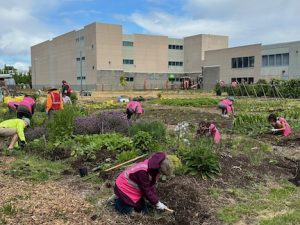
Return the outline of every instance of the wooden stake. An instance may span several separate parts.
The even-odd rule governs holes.
[[[117,165],[103,171],[106,172],[107,172],[120,167],[124,165],[135,161],[148,155],[146,154],[144,154],[142,155],[130,160]]]
[[[174,213],[174,210],[170,209],[167,207],[166,206],[165,210],[171,213]]]

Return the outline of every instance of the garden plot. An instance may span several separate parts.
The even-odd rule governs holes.
[[[94,102],[92,110],[86,109],[84,105],[68,107],[57,114],[55,122],[36,121],[30,132],[31,137],[23,155],[18,151],[14,152],[12,157],[0,156],[0,187],[1,195],[6,196],[0,209],[0,224],[135,224],[179,225],[192,224],[218,225],[225,224],[298,224],[300,219],[296,212],[300,205],[299,201],[300,194],[299,189],[287,181],[294,173],[294,163],[278,154],[274,154],[273,141],[274,136],[261,135],[269,130],[266,118],[265,104],[258,103],[238,100],[239,109],[235,120],[220,118],[220,112],[215,108],[216,99],[184,99],[180,96],[180,100],[157,100],[144,103],[145,113],[140,121],[127,123],[123,116],[124,105],[113,105]],[[165,151],[175,156],[174,166],[176,170],[175,176],[167,179],[161,178],[158,184],[158,191],[161,201],[167,204],[170,208],[175,210],[175,215],[151,209],[149,215],[135,214],[125,216],[117,214],[112,207],[106,204],[106,199],[111,195],[115,178],[123,168],[104,173],[106,169],[145,153],[151,154],[152,151]],[[220,129],[224,138],[219,146],[212,144],[208,138],[194,140],[196,125],[202,121],[214,121]],[[184,121],[189,123],[188,135],[181,137],[171,128]],[[90,174],[80,179],[77,170],[82,167],[87,167]],[[288,111],[279,111],[294,119],[299,117],[289,107]],[[285,146],[284,139],[278,137],[278,142],[291,151],[294,149],[293,144]],[[94,167],[99,167],[101,172],[90,173]],[[247,114],[250,106],[257,110]],[[291,137],[290,144],[298,141]],[[293,122],[292,127],[297,130],[297,124]],[[55,127],[55,133],[50,129]],[[248,129],[252,127],[259,129]]]

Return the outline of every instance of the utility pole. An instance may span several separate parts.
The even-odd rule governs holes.
[[[35,84],[34,85],[34,89],[36,89],[36,75],[37,77],[36,64],[37,58],[34,58],[34,80]]]

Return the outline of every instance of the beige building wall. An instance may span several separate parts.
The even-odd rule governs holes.
[[[126,41],[133,42],[133,46],[122,46],[122,53],[123,57],[122,60],[125,59],[130,59],[134,60],[134,50],[135,46],[134,39],[133,35],[123,35],[123,41]],[[123,68],[125,72],[135,72],[135,68],[134,64],[123,64]]]
[[[39,88],[52,86],[57,85],[55,86],[60,87],[62,80],[68,80],[68,82],[73,83],[76,81],[74,76],[75,72],[75,32],[73,31],[66,34],[57,37],[50,41],[47,41],[37,45],[31,47],[31,53],[33,73],[33,86]]]
[[[135,72],[148,73],[166,73],[168,70],[168,38],[165,36],[154,36],[138,34],[134,34],[134,50],[133,48],[134,54],[134,60]]]
[[[183,46],[183,48],[182,50],[178,49],[168,49],[168,63],[169,61],[178,62],[184,62],[184,43],[183,39],[168,38],[168,45],[179,45]],[[184,71],[184,65],[182,66],[174,66],[168,65],[168,72],[171,73],[183,73]]]
[[[231,78],[254,77],[254,82],[261,78],[260,74],[261,66],[261,44],[257,44],[255,45],[251,45],[224,49],[205,51],[205,58],[203,66],[220,66],[220,79],[227,83],[231,83]],[[232,58],[245,57],[249,56],[254,56],[255,58],[254,63],[254,67],[248,68],[232,68],[231,64]]]
[[[219,49],[227,48],[228,46],[228,37],[226,36],[213,35],[203,34],[187,37],[184,38],[184,71],[187,72],[200,72],[202,71],[203,61],[205,58],[205,51]]]
[[[95,23],[91,25],[96,27],[96,55],[97,61],[96,70],[123,70],[122,40],[123,42],[122,30],[122,26],[118,25],[99,23]]]

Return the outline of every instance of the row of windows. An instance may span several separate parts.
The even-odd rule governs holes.
[[[132,47],[133,46],[133,42],[129,41],[123,41],[123,46],[128,46]]]
[[[183,45],[169,45],[169,49],[183,50]]]
[[[134,64],[134,60],[132,59],[123,59],[123,64]]]
[[[168,64],[170,66],[183,66],[183,62],[169,61]]]
[[[254,77],[244,77],[240,78],[231,78],[231,82],[235,82],[234,81],[238,83],[242,83],[253,84],[254,82]]]
[[[289,53],[282,53],[284,54],[280,54],[264,55],[262,57],[262,67],[279,66],[285,66],[289,65]]]
[[[80,61],[80,58],[79,56],[78,58],[77,56],[76,61]],[[84,61],[85,59],[84,55],[81,59],[82,60]]]
[[[76,42],[79,42],[84,40],[84,36],[83,36],[76,38]]]
[[[134,81],[134,77],[125,77],[125,80],[128,82],[133,82]]]
[[[255,58],[254,56],[250,56],[248,57],[244,57],[232,58],[232,68],[245,68],[254,67]]]
[[[81,76],[79,76],[78,75],[77,80],[81,80]],[[82,80],[85,80],[87,78],[84,76],[82,76]]]

